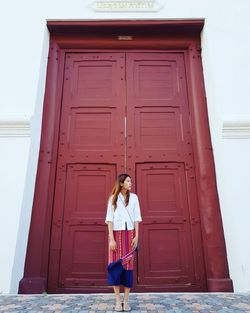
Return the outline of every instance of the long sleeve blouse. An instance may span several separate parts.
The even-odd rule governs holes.
[[[138,197],[135,193],[130,193],[129,203],[126,207],[125,204],[123,196],[120,191],[118,196],[116,209],[114,210],[112,203],[112,196],[109,198],[107,208],[107,212],[105,221],[106,225],[109,221],[113,222],[113,230],[125,230],[126,225],[127,223],[127,229],[130,230],[134,229],[134,222],[140,222],[142,221],[139,202]]]

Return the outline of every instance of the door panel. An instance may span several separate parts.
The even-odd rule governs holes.
[[[138,194],[144,195],[141,198],[141,205],[144,210],[143,217],[142,242],[140,252],[138,268],[139,278],[140,284],[177,284],[195,283],[193,257],[193,251],[186,190],[184,165],[180,163],[149,163],[147,164],[137,164],[136,176],[138,177],[137,182]]]
[[[185,78],[184,63],[182,54],[154,53],[150,54],[136,53],[130,53],[127,57],[127,130],[128,136],[127,140],[128,156],[129,163],[128,170],[135,171],[135,161],[163,161],[169,160],[190,162],[193,163],[190,131],[189,122],[189,116]],[[148,91],[145,95],[139,91],[144,85],[143,81],[147,81],[152,82],[154,87],[160,93],[156,96],[153,92],[151,96]],[[140,63],[143,67],[147,67],[147,71],[143,71],[143,75],[139,75]],[[164,79],[161,68],[170,68],[165,73],[168,79]],[[132,153],[135,157],[132,162]],[[159,82],[159,88],[155,87]]]
[[[128,53],[126,57],[127,89],[127,168],[136,184],[136,189],[141,203],[143,220],[140,226],[140,247],[138,258],[137,289],[150,291],[163,290],[188,291],[205,289],[205,278],[202,253],[200,222],[196,197],[196,188],[194,179],[192,147],[183,53]]]
[[[156,158],[164,161],[166,158],[179,157],[178,153],[183,140],[183,117],[179,108],[165,107],[145,107],[135,107],[134,116],[134,132],[135,140],[134,144],[137,158],[146,157],[147,159]],[[130,121],[128,118],[128,124]],[[129,126],[127,130],[130,130]]]
[[[50,288],[59,292],[70,290],[89,290],[95,288],[105,292],[106,286],[107,241],[108,235],[107,228],[103,221],[106,213],[107,199],[117,173],[124,171],[125,147],[124,127],[125,105],[125,53],[83,54],[71,53],[66,58],[63,94],[57,171],[52,231],[49,279]]]
[[[102,54],[69,54],[66,59],[66,64],[61,121],[60,152],[63,153],[63,158],[68,158],[75,161],[77,158],[82,162],[116,163],[120,172],[124,165],[124,125],[125,103],[125,71],[124,67],[125,61],[125,55],[121,53],[113,54],[104,53]]]
[[[106,250],[107,233],[103,226],[103,221],[99,219],[103,214],[103,205],[110,190],[113,179],[116,173],[114,165],[102,166],[80,164],[69,165],[67,173],[65,193],[65,201],[63,223],[63,232],[61,246],[60,282],[63,287],[71,287],[91,285],[102,285],[106,283],[105,267],[106,263],[103,255],[107,257]]]

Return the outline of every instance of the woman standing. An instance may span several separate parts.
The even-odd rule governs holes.
[[[109,258],[108,263],[110,263],[118,260],[136,248],[138,243],[139,233],[139,224],[142,220],[138,198],[136,194],[130,192],[132,183],[131,182],[131,177],[127,174],[120,174],[117,178],[108,202],[107,213],[105,223],[108,224],[109,238]],[[121,275],[119,284],[113,281],[112,277],[108,273],[108,284],[113,286],[116,297],[115,311],[130,311],[131,309],[128,300],[130,290],[133,286],[133,273],[134,253],[131,259],[124,266],[125,269]],[[124,285],[124,302],[122,307],[120,295],[120,286]]]

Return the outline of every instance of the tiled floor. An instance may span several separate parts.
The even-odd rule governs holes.
[[[161,293],[131,293],[129,297],[129,302],[132,307],[132,312],[145,313],[149,312],[154,313],[162,313],[166,312],[173,313],[189,312],[196,313],[200,312],[205,313],[216,313],[214,312],[225,313],[230,312],[234,313],[243,312],[250,313],[250,293]],[[43,294],[41,295],[0,295],[0,312],[11,312],[15,313],[22,312],[36,313],[49,312],[65,312],[98,313],[113,313],[115,294],[57,294],[49,295]],[[123,300],[123,292],[121,295]]]

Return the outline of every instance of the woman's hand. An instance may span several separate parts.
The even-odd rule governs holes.
[[[109,248],[112,250],[116,250],[116,241],[114,239],[110,239],[109,244]]]
[[[131,244],[132,248],[133,249],[137,247],[138,242],[138,238],[136,235],[132,240]]]

